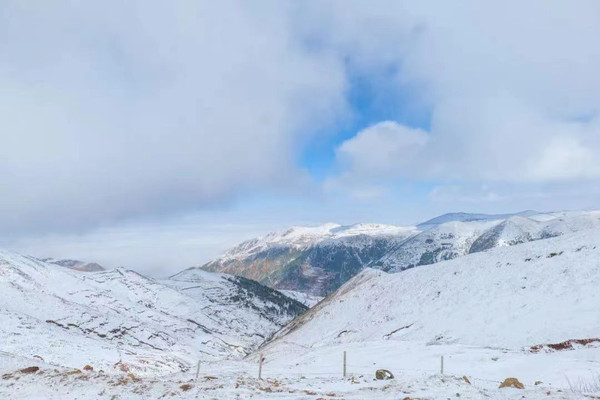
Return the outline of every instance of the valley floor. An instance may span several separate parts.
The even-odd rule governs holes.
[[[228,361],[201,364],[199,378],[195,383],[195,370],[164,376],[138,376],[124,372],[110,372],[70,370],[33,361],[0,352],[0,399],[151,399],[170,398],[181,399],[332,399],[362,400],[413,399],[600,399],[598,380],[600,373],[600,348],[582,348],[565,351],[532,353],[526,349],[521,351],[473,347],[453,344],[435,345],[391,340],[385,341],[346,344],[309,349],[287,347],[284,354],[273,353],[265,354],[262,380],[258,380],[257,354],[244,361]],[[524,390],[509,388],[498,389],[500,382],[509,377],[518,378],[525,386]],[[374,372],[381,367],[395,374],[395,380],[374,381]],[[347,379],[342,378],[342,352],[347,351]],[[40,370],[29,374],[18,371],[34,365],[39,366]],[[440,375],[440,358],[444,356],[444,375]]]

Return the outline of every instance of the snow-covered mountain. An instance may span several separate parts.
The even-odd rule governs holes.
[[[502,247],[456,259],[392,274],[372,269],[366,269],[277,334],[277,338],[260,350],[266,353],[284,352],[288,349],[310,349],[347,343],[375,341],[404,341],[434,344],[454,344],[511,349],[529,349],[533,346],[559,343],[570,340],[599,339],[600,323],[600,228],[593,228],[552,238],[510,247]],[[592,341],[589,346],[600,345]]]
[[[433,226],[429,229],[412,236],[371,264],[372,267],[390,272],[396,272],[417,266],[430,264],[455,258],[469,253],[471,247],[481,235],[498,224],[497,220],[488,221],[484,220],[477,220],[468,222],[450,221]]]
[[[417,266],[426,265],[459,257],[471,253],[479,252],[502,246],[510,246],[522,243],[554,237],[569,233],[600,226],[600,211],[541,213],[534,214],[530,210],[498,220],[481,218],[464,222],[464,218],[435,225],[428,229],[412,237],[370,266],[389,272],[396,272]]]
[[[127,270],[82,273],[11,253],[0,251],[0,398],[32,398],[43,392],[45,397],[55,399],[89,397],[89,392],[98,398],[285,398],[300,400],[308,398],[385,399],[393,398],[544,399],[586,398],[572,391],[594,382],[600,363],[600,229],[596,213],[584,212],[525,217],[512,216],[505,220],[447,221],[424,232],[414,232],[397,243],[413,250],[432,242],[451,243],[445,255],[456,249],[470,253],[476,240],[486,236],[493,244],[490,249],[392,274],[367,267],[305,313],[305,307],[278,292],[246,279],[192,268],[163,281],[152,280]],[[324,245],[338,233],[332,232],[324,240],[300,234],[307,248]],[[500,389],[498,384],[508,377],[517,377],[526,389]],[[376,369],[389,369],[397,377],[390,381],[372,380]],[[256,379],[258,355],[265,356],[262,381]],[[304,302],[315,300],[304,293],[284,292]],[[342,378],[342,361],[347,353],[347,377]],[[196,380],[194,364],[200,359],[200,378]],[[440,374],[440,356],[445,356],[445,372]],[[27,368],[40,368],[39,372],[26,373]],[[361,235],[347,235],[355,241]],[[89,364],[93,369],[78,370]]]
[[[520,213],[496,215],[456,213],[446,214],[413,227],[404,227],[376,224],[359,224],[351,226],[328,224],[316,227],[298,227],[243,242],[220,257],[200,267],[205,270],[232,274],[251,278],[276,289],[297,291],[318,296],[324,296],[333,291],[353,276],[368,267],[390,272],[397,272],[418,266],[430,264],[501,246],[506,246],[553,237],[600,225],[600,211],[590,211],[541,213],[534,211],[525,211]]]
[[[203,266],[202,269],[247,277],[277,289],[298,291],[317,296],[326,295],[376,260],[384,255],[416,232],[415,228],[376,224],[360,224],[349,226],[342,226],[335,224],[328,224],[316,227],[295,227],[282,232],[272,233],[264,237],[246,241],[232,249],[218,259]]]
[[[243,357],[267,339],[288,322],[307,309],[304,305],[256,282],[242,278],[196,270],[184,272],[168,280],[160,281],[147,278],[132,271],[121,269],[100,272],[80,273],[35,259],[8,252],[0,252],[0,350],[21,357],[40,359],[47,363],[78,368],[91,363],[96,369],[134,371],[138,373],[164,372],[184,370],[198,361]]]
[[[77,260],[67,259],[44,258],[40,260],[46,263],[53,264],[68,268],[79,271],[86,272],[94,272],[103,271],[106,269],[99,264],[92,262],[88,262]]]

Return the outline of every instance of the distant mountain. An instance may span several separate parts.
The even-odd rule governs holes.
[[[413,227],[404,227],[376,224],[360,224],[349,226],[330,224],[314,227],[296,227],[244,242],[230,250],[222,256],[198,268],[247,277],[279,290],[289,290],[302,292],[316,296],[325,296],[367,267],[378,269],[389,272],[397,272],[415,267],[452,259],[471,253],[559,236],[563,234],[600,226],[600,211],[587,211],[540,213],[533,211],[525,211],[520,213],[495,215],[458,213],[445,214]]]
[[[150,372],[162,374],[187,370],[199,360],[215,360],[244,357],[298,315],[306,311],[306,306],[274,290],[247,279],[197,270],[184,272],[171,279],[161,281],[147,278],[130,270],[120,269],[82,274],[18,254],[0,251],[0,341],[3,352],[27,358],[38,358],[48,363],[79,369],[88,364],[105,371]]]
[[[94,272],[103,271],[106,269],[100,265],[96,263],[69,259],[63,259],[45,258],[40,260],[49,264],[53,264],[68,268],[79,271],[86,272]]]
[[[538,211],[528,210],[517,213],[507,214],[496,214],[466,213],[462,212],[454,213],[447,213],[424,222],[417,225],[420,230],[426,230],[438,225],[449,222],[462,222],[485,221],[503,220],[515,216],[529,217],[540,214]]]
[[[452,221],[434,225],[429,229],[414,235],[370,265],[374,268],[381,269],[388,272],[396,272],[418,266],[431,264],[441,261],[452,259],[469,253],[471,247],[478,237],[496,225],[500,221],[478,220],[468,222]]]
[[[316,227],[295,227],[282,232],[272,233],[262,238],[253,239],[242,243],[229,251],[220,258],[201,267],[205,270],[243,276],[260,282],[276,289],[299,291],[316,296],[323,296],[329,293],[376,260],[386,254],[416,232],[415,228],[407,228],[377,224],[360,224],[349,226],[343,226],[335,224],[328,224]]]

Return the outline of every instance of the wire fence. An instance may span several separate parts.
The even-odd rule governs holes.
[[[470,371],[459,371],[465,365],[464,361],[455,363],[460,358],[460,354],[445,356],[443,360],[430,355],[425,362],[422,358],[419,362],[420,366],[408,367],[394,363],[366,362],[363,354],[357,363],[352,363],[352,353],[349,353],[350,358],[346,359],[341,351],[339,362],[331,362],[331,358],[327,356],[327,361],[320,363],[314,358],[310,360],[298,360],[298,364],[290,366],[290,362],[282,363],[278,360],[272,360],[266,361],[262,354],[259,355],[257,362],[250,363],[251,367],[243,375],[264,379],[292,379],[315,378],[348,380],[354,378],[374,378],[377,369],[387,369],[396,376],[405,376],[417,378],[425,376],[438,376],[453,377],[461,379],[466,376],[472,382],[485,382],[493,384],[501,384],[501,380],[481,378],[470,373],[473,367],[465,368]],[[503,353],[523,354],[523,352],[516,351],[502,350]],[[427,362],[431,362],[431,368],[421,366]],[[260,359],[264,360],[260,366]]]

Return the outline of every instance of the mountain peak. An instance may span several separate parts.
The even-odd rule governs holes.
[[[472,213],[458,212],[446,213],[428,220],[417,225],[418,229],[427,229],[440,224],[452,221],[464,222],[481,221],[504,220],[514,216],[519,216],[528,217],[541,213],[531,210],[527,210],[515,213],[499,214]]]

